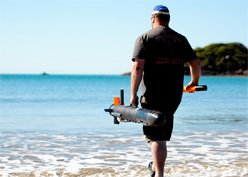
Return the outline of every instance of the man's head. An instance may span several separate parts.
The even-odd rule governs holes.
[[[156,6],[155,6],[152,12],[152,25],[153,27],[157,25],[159,25],[168,26],[170,19],[170,15],[169,10],[166,6],[160,5]]]

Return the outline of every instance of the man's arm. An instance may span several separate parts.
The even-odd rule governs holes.
[[[141,80],[142,80],[143,73],[145,60],[141,59],[135,59],[132,69],[131,76],[131,92],[130,105],[134,106],[138,106],[138,98],[137,94]]]
[[[194,86],[197,86],[201,75],[201,69],[200,60],[198,59],[193,60],[186,63],[189,65],[190,69],[191,81],[188,83],[186,88]]]

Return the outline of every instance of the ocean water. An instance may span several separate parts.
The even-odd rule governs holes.
[[[141,124],[129,123],[113,124],[113,118],[103,110],[112,104],[113,96],[119,96],[119,89],[125,89],[125,103],[129,104],[130,90],[130,76],[99,75],[0,75],[0,176],[97,176],[144,177],[149,176],[146,167],[151,157],[149,144],[146,143],[143,137]],[[248,176],[248,77],[208,77],[204,76],[199,83],[208,85],[208,92],[184,93],[181,104],[175,115],[175,122],[173,134],[171,140],[168,144],[168,156],[165,169],[166,176],[177,177],[194,177],[243,176]],[[189,81],[190,77],[185,77],[185,84]]]

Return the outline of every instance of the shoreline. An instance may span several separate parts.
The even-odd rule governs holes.
[[[206,74],[202,74],[201,77],[248,77],[248,75],[244,75],[243,73],[243,75],[233,74],[220,74],[216,75],[212,74],[214,75]],[[124,74],[121,74],[121,76],[131,76],[131,74],[126,73],[122,73]],[[186,74],[183,76],[191,76],[187,74]]]
[[[18,136],[12,136],[16,132],[10,133],[10,132],[1,136],[6,138],[3,148],[5,153],[0,155],[0,177],[9,176],[31,177],[48,176],[57,176],[70,177],[74,176],[101,177],[115,176],[122,177],[148,177],[147,165],[151,158],[150,147],[145,141],[142,135],[137,134],[124,137],[120,135],[94,134],[84,137],[80,134],[65,134],[51,135],[27,133],[28,134],[18,134]],[[243,143],[247,141],[248,132],[190,132],[179,132],[174,132],[173,138],[168,143],[168,151],[167,164],[165,167],[165,175],[172,177],[196,177],[213,176],[223,176],[244,177],[248,177],[247,145]],[[84,144],[87,140],[88,144]]]
[[[131,72],[126,72],[128,73],[116,74],[90,74],[72,73],[50,73],[43,75],[45,74],[39,73],[0,73],[0,76],[12,76],[10,75],[17,76],[41,76],[45,77],[54,76],[131,76]],[[207,76],[214,77],[248,77],[248,74],[203,74],[200,76],[205,77],[209,77]],[[185,74],[184,76],[190,76],[189,74]]]

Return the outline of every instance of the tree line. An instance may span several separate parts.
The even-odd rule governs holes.
[[[247,47],[240,43],[215,43],[206,46],[202,48],[199,47],[195,49],[194,50],[199,58],[201,62],[202,72],[203,75],[248,75],[248,51]],[[186,72],[186,74],[189,74],[189,70],[187,67]]]

